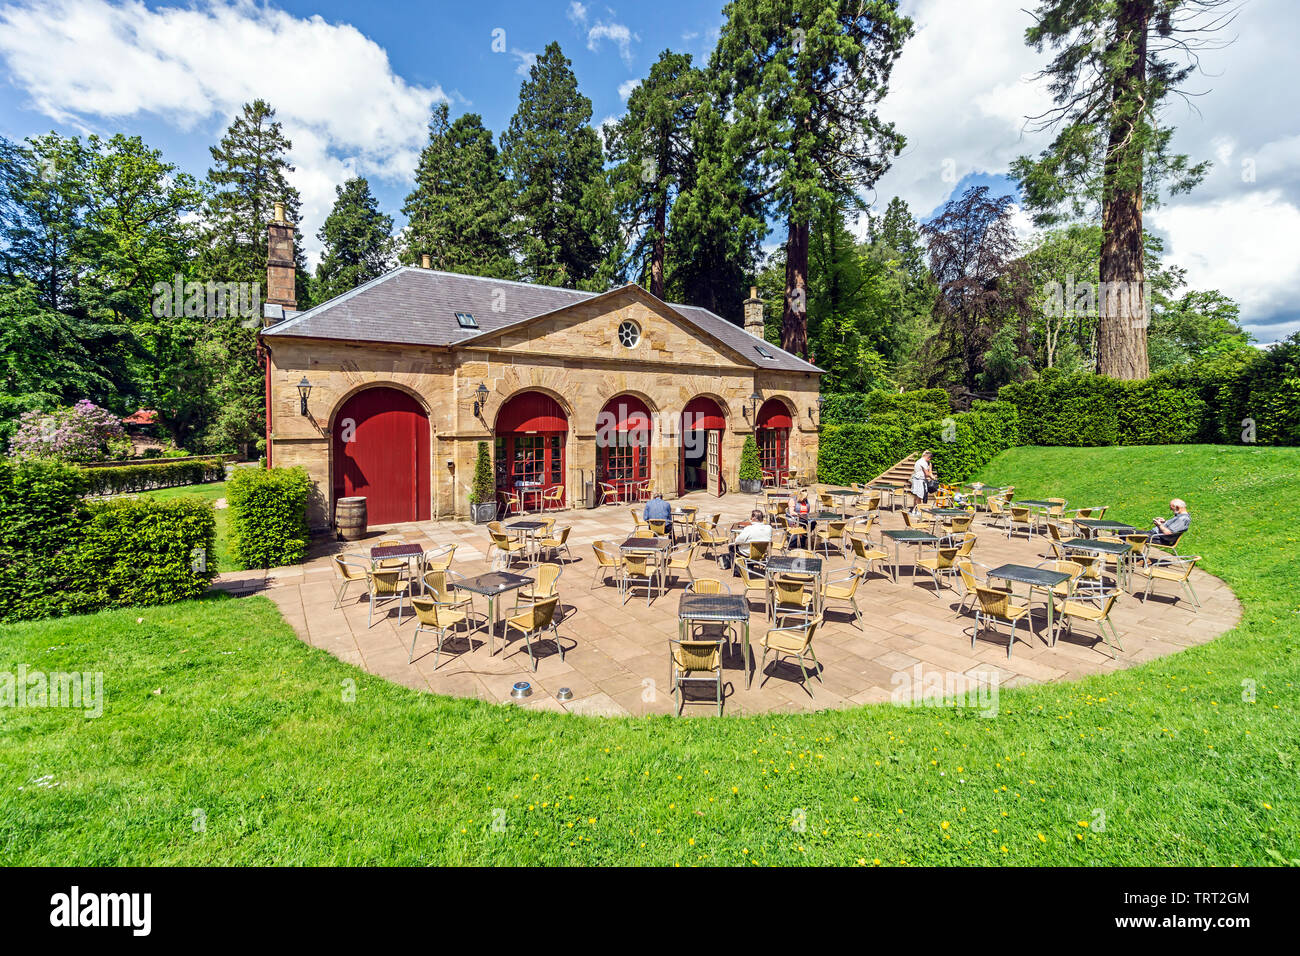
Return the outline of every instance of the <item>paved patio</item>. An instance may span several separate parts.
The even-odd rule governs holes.
[[[633,527],[626,505],[598,509],[556,512],[557,527],[571,526],[569,561],[560,580],[564,661],[548,640],[534,645],[540,661],[534,674],[521,639],[490,655],[483,630],[473,633],[473,651],[466,653],[464,638],[446,644],[435,672],[432,635],[422,635],[414,664],[406,662],[415,622],[408,609],[398,627],[395,602],[377,607],[375,624],[367,629],[367,599],[354,584],[342,609],[334,610],[332,553],[365,553],[381,534],[375,529],[365,542],[317,542],[303,566],[221,574],[216,585],[237,594],[261,593],[275,602],[303,641],[393,682],[437,693],[505,703],[516,680],[529,680],[534,690],[522,707],[602,715],[672,713],[667,641],[677,635],[677,606],[685,579],[647,606],[641,590],[624,604],[614,585],[593,587],[593,540],[623,541]],[[1111,614],[1125,649],[1114,661],[1091,625],[1081,622],[1054,647],[1047,647],[1045,609],[1034,603],[1032,647],[1018,639],[1011,660],[1006,659],[1006,627],[995,638],[986,631],[971,649],[972,615],[954,616],[961,594],[960,583],[936,596],[928,573],[912,577],[907,545],[898,584],[886,574],[868,575],[857,592],[865,627],[858,629],[849,610],[833,603],[813,647],[823,666],[822,679],[804,683],[793,659],[758,671],[759,639],[770,624],[756,600],[750,617],[755,669],[752,688],[746,688],[739,645],[724,659],[725,715],[808,711],[935,695],[937,686],[956,691],[996,674],[1001,687],[1070,679],[1127,667],[1206,642],[1238,622],[1241,606],[1224,582],[1197,570],[1192,578],[1203,607],[1171,599],[1176,586],[1160,582],[1149,603],[1124,593]],[[486,571],[487,530],[464,522],[423,522],[382,529],[384,534],[429,547],[457,543],[454,570],[468,576]],[[990,568],[1006,562],[1037,565],[1048,550],[1042,536],[1030,540],[986,527],[982,512],[973,529],[980,539],[972,557]],[[754,499],[734,493],[718,500],[699,492],[686,498],[704,514],[722,513],[724,526],[747,515]],[[713,687],[702,682],[690,689],[685,715],[714,715]],[[694,574],[739,583],[709,559],[696,557]],[[883,528],[903,527],[900,516],[886,511]],[[571,689],[572,699],[561,703],[553,696],[562,686]],[[829,564],[832,572],[848,563],[833,551]],[[482,615],[486,602],[476,597],[476,610]]]

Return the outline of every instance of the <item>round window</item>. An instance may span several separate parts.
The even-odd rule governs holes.
[[[630,320],[625,320],[620,325],[617,333],[620,344],[626,348],[633,348],[638,344],[640,337],[640,330],[637,324]]]

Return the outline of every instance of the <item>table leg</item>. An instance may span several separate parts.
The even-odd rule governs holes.
[[[495,596],[490,593],[486,596],[488,605],[487,614],[487,622],[489,637],[489,657],[493,656],[495,652],[494,646],[495,630]]]
[[[747,682],[745,682],[748,690],[751,686],[752,682],[751,663],[750,632],[750,624],[747,616],[744,622],[743,651]]]

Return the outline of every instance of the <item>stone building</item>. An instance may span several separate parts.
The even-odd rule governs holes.
[[[303,465],[316,485],[310,520],[315,528],[329,525],[337,498],[365,494],[371,525],[469,515],[468,494],[480,441],[492,450],[498,495],[523,493],[531,507],[545,494],[567,507],[583,507],[603,484],[620,489],[648,480],[669,498],[699,488],[719,496],[735,488],[742,445],[750,433],[757,437],[766,471],[812,475],[817,463],[819,369],[762,339],[762,304],[753,293],[745,303],[746,329],[701,308],[663,302],[634,284],[600,294],[439,272],[424,268],[402,267],[309,310],[294,311],[292,229],[278,209],[271,231],[266,322],[259,337],[266,359],[267,459],[274,466]]]

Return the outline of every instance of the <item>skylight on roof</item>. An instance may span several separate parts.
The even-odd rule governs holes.
[[[763,357],[767,359],[773,359],[773,354],[762,345],[755,345],[756,351]]]
[[[479,327],[477,321],[472,313],[462,312],[455,313],[456,320],[461,328],[476,329]]]

